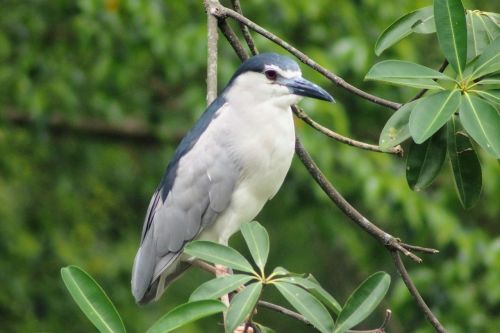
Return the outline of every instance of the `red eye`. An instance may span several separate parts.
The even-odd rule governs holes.
[[[269,70],[265,71],[266,78],[270,80],[276,80],[278,75],[276,71],[274,70]]]

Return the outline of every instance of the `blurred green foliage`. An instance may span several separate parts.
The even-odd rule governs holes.
[[[60,280],[59,269],[71,263],[87,269],[104,287],[122,315],[130,332],[141,332],[174,306],[185,302],[195,287],[208,278],[208,273],[192,270],[170,288],[160,302],[143,308],[134,304],[130,291],[130,273],[147,204],[179,139],[174,133],[187,130],[204,109],[205,97],[206,25],[202,1],[130,0],[5,0],[0,3],[0,180],[0,332],[88,332],[93,329],[72,301]],[[439,248],[440,255],[425,256],[423,264],[408,263],[409,270],[424,298],[450,332],[496,332],[500,326],[500,226],[500,180],[497,162],[487,155],[481,155],[484,183],[480,204],[464,212],[455,196],[449,170],[443,172],[434,185],[420,194],[409,190],[404,179],[403,161],[388,155],[362,151],[331,141],[297,121],[297,132],[328,177],[355,206],[386,230],[410,243]],[[270,232],[272,248],[269,265],[282,265],[295,271],[313,273],[324,287],[343,302],[351,290],[375,270],[391,272],[394,281],[384,306],[393,310],[389,332],[432,332],[398,277],[385,248],[363,233],[335,208],[310,178],[300,162],[295,161],[283,188],[257,218]],[[361,80],[375,61],[392,58],[411,60],[437,69],[441,62],[435,35],[408,37],[376,59],[373,49],[378,34],[403,13],[429,5],[431,1],[301,1],[255,0],[242,2],[245,15],[282,37],[349,82],[375,94],[403,103],[417,92]],[[306,99],[301,105],[317,120],[343,134],[374,143],[391,112],[348,94],[303,66],[304,76],[327,88],[339,102],[334,106]],[[55,115],[72,124],[88,118],[119,126],[132,122],[148,125],[161,140],[161,145],[107,140],[89,135],[52,132],[48,124]],[[290,319],[263,309],[259,311],[260,320],[280,332],[312,332]],[[224,85],[239,63],[226,41],[220,40],[219,83]],[[210,319],[193,324],[181,332],[220,332],[220,320]],[[466,8],[500,12],[498,1],[481,0],[464,2]],[[3,116],[13,112],[34,117],[34,126],[15,126]],[[260,37],[255,38],[260,51],[283,51]],[[384,314],[380,312],[365,323],[378,326]],[[240,234],[231,243],[238,249],[244,249]],[[279,297],[266,289],[263,296],[272,300]]]

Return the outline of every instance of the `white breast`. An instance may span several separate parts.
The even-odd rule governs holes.
[[[294,152],[295,140],[294,127],[292,113],[288,106],[268,104],[264,105],[240,105],[238,109],[227,105],[216,120],[219,134],[219,140],[227,140],[227,147],[241,168],[241,180],[236,186],[228,208],[219,216],[213,226],[206,229],[199,238],[226,243],[231,235],[238,231],[242,223],[252,221],[268,200],[274,196],[281,186],[290,167]]]

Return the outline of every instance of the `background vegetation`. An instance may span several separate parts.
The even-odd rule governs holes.
[[[206,20],[201,1],[68,0],[5,1],[0,4],[0,285],[0,332],[72,331],[85,333],[94,329],[71,300],[59,277],[60,267],[76,263],[97,278],[113,300],[131,331],[141,332],[173,306],[185,302],[194,288],[209,277],[207,273],[194,269],[171,287],[160,302],[139,309],[130,292],[130,272],[148,202],[178,141],[205,108]],[[464,211],[455,195],[449,171],[443,174],[431,188],[419,193],[409,190],[404,177],[404,161],[392,156],[362,151],[333,142],[297,121],[297,132],[329,178],[354,205],[385,229],[411,243],[441,249],[440,255],[426,257],[423,264],[408,263],[410,274],[435,313],[451,332],[494,332],[500,325],[500,259],[500,179],[497,161],[485,154],[481,156],[484,183],[481,201],[472,210]],[[395,276],[384,307],[393,310],[390,332],[432,332],[396,275],[387,251],[355,227],[327,199],[308,176],[303,166],[295,161],[283,188],[257,218],[271,233],[270,266],[282,265],[297,272],[311,272],[341,302],[351,290],[374,271],[384,270]],[[379,32],[404,13],[428,5],[431,1],[302,1],[252,0],[243,3],[246,15],[296,46],[323,65],[364,90],[404,103],[417,91],[361,80],[374,62],[388,58],[408,59],[437,69],[441,63],[435,35],[417,35],[404,40],[377,58],[372,50]],[[300,103],[312,116],[337,132],[374,143],[391,112],[349,95],[303,66],[304,75],[328,89],[337,100],[336,106],[309,100]],[[239,63],[226,41],[220,41],[219,84],[224,85]],[[312,331],[288,319],[262,309],[261,320],[281,332]],[[218,332],[217,318],[195,323],[182,332]],[[109,133],[113,126],[125,127],[136,133],[152,133],[130,141]],[[500,12],[495,1],[463,2],[466,8]],[[282,51],[257,36],[259,51]],[[245,252],[241,236],[236,235],[231,245]],[[384,316],[381,311],[370,320],[376,326]],[[104,126],[105,136],[81,128],[100,129]]]

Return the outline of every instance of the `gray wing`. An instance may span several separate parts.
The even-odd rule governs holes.
[[[163,179],[152,197],[144,223],[141,244],[135,259],[132,277],[132,291],[136,301],[144,303],[143,299],[148,295],[146,302],[150,300],[152,291],[156,294],[156,290],[149,290],[164,287],[158,284],[158,279],[164,271],[167,275],[174,271],[179,257],[186,243],[194,239],[205,228],[214,222],[218,214],[228,206],[235,185],[239,177],[239,171],[224,145],[223,140],[218,140],[209,136],[204,138],[203,142],[196,142],[178,158],[178,151],[170,163]]]

